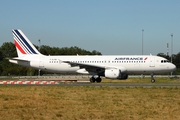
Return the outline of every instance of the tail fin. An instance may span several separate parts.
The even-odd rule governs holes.
[[[14,36],[14,41],[16,48],[18,56],[19,57],[20,57],[28,55],[41,55],[41,54],[34,46],[30,41],[21,30],[12,30],[13,38]]]

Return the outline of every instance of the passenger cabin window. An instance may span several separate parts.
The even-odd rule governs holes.
[[[169,61],[167,60],[161,60],[161,63],[169,63]]]

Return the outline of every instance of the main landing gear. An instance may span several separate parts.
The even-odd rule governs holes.
[[[90,82],[93,83],[95,82],[100,83],[102,80],[99,75],[96,79],[93,75],[90,79]],[[155,82],[154,75],[152,72],[151,77],[151,82],[154,83]]]
[[[100,83],[102,80],[99,75],[96,79],[94,76],[90,78],[90,82],[93,83],[95,82]]]
[[[151,77],[151,82],[154,83],[155,81],[154,76],[153,78],[154,74],[152,72]]]

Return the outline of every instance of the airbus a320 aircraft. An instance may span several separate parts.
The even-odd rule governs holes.
[[[106,77],[106,78],[123,80],[127,79],[129,74],[150,74],[151,76],[151,82],[155,82],[153,75],[159,73],[171,72],[175,70],[176,66],[168,61],[168,60],[162,57],[149,55],[127,55],[123,56],[119,55],[106,55],[98,56],[94,55],[90,56],[84,56],[79,55],[75,56],[47,56],[43,55],[39,52],[25,35],[22,31],[17,29],[18,30],[12,30],[13,35],[18,57],[13,58],[9,60],[10,62],[24,66],[31,67],[37,69],[51,72],[56,73],[72,73],[91,74],[90,82],[101,82],[101,77]]]

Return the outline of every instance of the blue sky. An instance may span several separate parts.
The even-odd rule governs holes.
[[[171,38],[170,34],[173,33],[173,53],[176,54],[180,51],[180,2],[179,0],[108,0],[52,0],[54,1],[46,0],[29,1],[27,0],[2,0],[0,3],[0,46],[5,42],[13,42],[13,39],[11,31],[13,29],[21,29],[32,42],[34,44],[39,45],[38,40],[41,39],[41,44],[57,47],[67,47],[76,46],[90,51],[95,50],[99,51],[105,55],[110,54],[123,55],[127,54],[136,55],[142,54],[142,29],[144,29],[143,35],[144,45],[143,53],[156,55],[158,53],[166,53],[167,51],[166,47],[168,42],[171,47]]]

